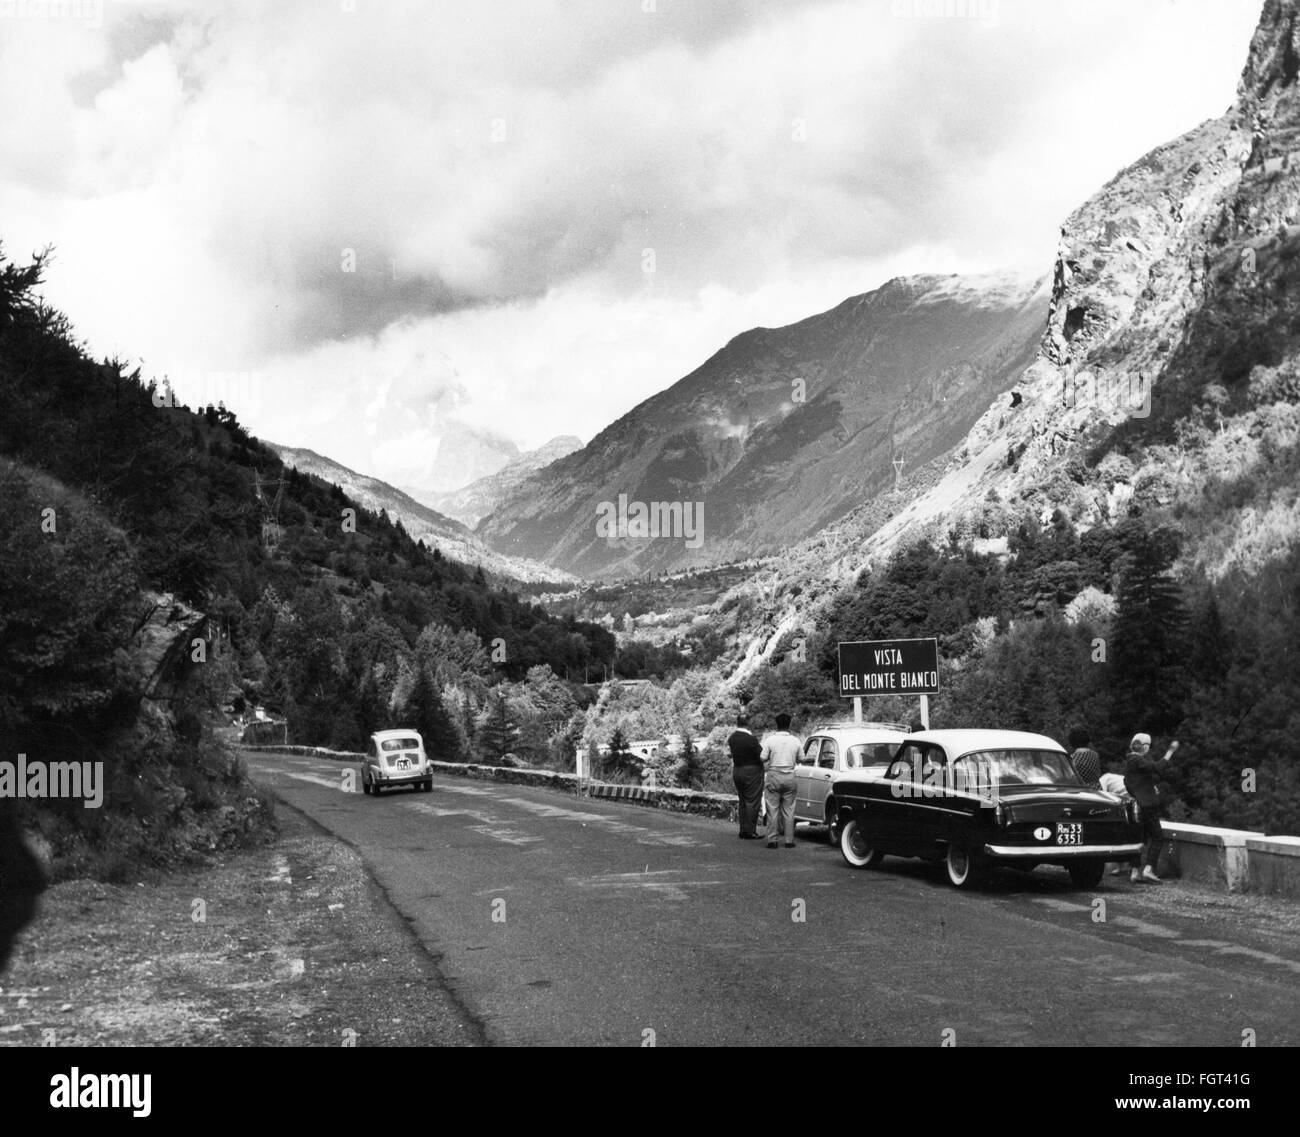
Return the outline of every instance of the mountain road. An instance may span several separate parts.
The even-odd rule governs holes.
[[[1180,882],[1135,886],[1109,874],[1096,891],[1076,891],[1060,868],[1001,873],[979,892],[959,894],[948,885],[942,866],[888,857],[877,870],[852,870],[818,827],[800,827],[793,850],[738,839],[731,823],[541,789],[437,776],[431,794],[399,789],[375,798],[341,790],[343,767],[326,759],[245,752],[251,775],[291,806],[352,847],[435,960],[449,990],[494,1044],[693,1045],[735,1044],[956,1045],[1238,1046],[1250,1030],[1260,1046],[1300,1044],[1300,913],[1291,902],[1227,895]]]

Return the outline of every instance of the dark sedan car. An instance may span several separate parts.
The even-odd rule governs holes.
[[[938,730],[909,735],[883,778],[845,774],[835,780],[842,857],[855,868],[875,867],[886,854],[945,861],[950,882],[958,888],[972,887],[991,866],[1008,865],[1027,870],[1046,863],[1066,867],[1076,887],[1093,888],[1100,882],[1107,860],[1125,860],[1140,852],[1141,834],[1134,805],[1112,794],[1086,787],[1074,772],[1065,749],[1048,737],[1024,732],[983,730]]]

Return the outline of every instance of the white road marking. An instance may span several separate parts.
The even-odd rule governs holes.
[[[479,825],[468,827],[470,831],[476,832],[501,842],[516,845],[524,845],[543,841],[543,837],[526,835],[514,830],[503,828],[499,825]]]
[[[590,878],[576,877],[566,878],[566,883],[582,889],[593,889],[611,891],[631,896],[648,891],[671,901],[685,901],[690,898],[685,889],[689,887],[714,886],[727,883],[721,880],[691,880],[669,881],[652,878],[679,873],[686,870],[658,870],[654,873],[641,872],[604,874]]]
[[[1272,953],[1216,939],[1185,939],[1179,931],[1148,921],[1122,915],[1111,918],[1108,922],[1123,929],[1171,941],[1185,947],[1213,948],[1214,954],[1243,956],[1300,974],[1300,962],[1282,957]],[[1047,897],[1034,897],[1033,902],[1041,906],[1056,910],[1077,913],[1086,913],[1091,909],[1087,906]]]
[[[1158,938],[1178,940],[1182,933],[1157,924],[1131,917],[1117,916],[1107,922]]]
[[[512,797],[497,799],[503,803],[523,809],[545,819],[577,821],[586,824],[596,825],[614,834],[628,836],[634,839],[635,844],[682,847],[694,847],[711,844],[685,834],[665,834],[600,814],[572,809]]]
[[[434,818],[465,817],[480,823],[466,827],[471,831],[476,832],[497,841],[517,846],[540,842],[545,838],[520,832],[507,824],[480,811],[463,809],[447,809],[421,800],[409,802],[407,807]]]
[[[1180,942],[1187,946],[1215,946],[1215,954],[1243,956],[1273,965],[1283,967],[1300,975],[1300,963],[1265,951],[1211,940],[1186,940]]]

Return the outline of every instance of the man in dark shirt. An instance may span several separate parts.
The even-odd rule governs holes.
[[[1138,733],[1131,741],[1125,764],[1125,788],[1138,805],[1143,832],[1143,849],[1139,859],[1142,866],[1140,873],[1137,863],[1131,870],[1130,879],[1133,884],[1143,880],[1156,883],[1161,881],[1155,871],[1162,840],[1160,798],[1157,780],[1159,770],[1173,755],[1179,744],[1173,741],[1162,759],[1156,760],[1150,755],[1151,737],[1144,733]]]
[[[740,801],[740,841],[758,841],[758,807],[763,798],[763,748],[749,731],[749,720],[743,715],[736,715],[736,728],[727,740],[727,745],[732,751],[732,780],[736,785],[736,794]]]
[[[736,718],[737,729],[728,737],[728,744],[733,761],[733,779],[739,799],[739,839],[758,839],[757,823],[764,782],[764,772],[761,760],[761,745],[753,734],[747,729],[748,721],[743,713]]]

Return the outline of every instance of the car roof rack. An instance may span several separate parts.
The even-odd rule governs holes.
[[[886,729],[906,734],[911,732],[910,724],[895,722],[872,721],[856,722],[850,720],[846,721],[823,722],[810,725],[807,729],[807,733],[812,734],[820,731],[855,728],[862,729]]]

